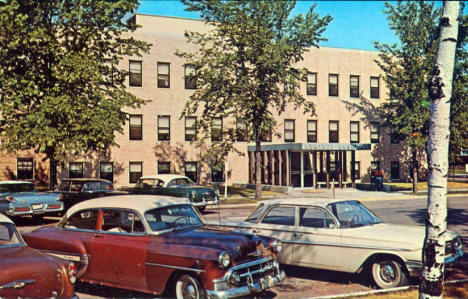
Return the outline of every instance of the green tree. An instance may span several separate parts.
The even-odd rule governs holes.
[[[99,1],[95,0],[50,0],[46,1],[24,0],[5,0],[0,5],[0,113],[2,117],[0,121],[0,137],[2,149],[11,152],[29,149],[34,149],[36,153],[44,153],[50,164],[50,185],[56,184],[57,165],[69,155],[91,151],[102,151],[115,144],[114,137],[116,132],[122,132],[126,116],[122,108],[140,106],[145,102],[126,91],[124,84],[127,72],[116,68],[119,62],[125,55],[138,55],[149,50],[149,44],[136,40],[125,33],[137,29],[134,24],[123,22],[124,17],[138,7],[138,0]]]
[[[295,5],[295,1],[252,1],[248,0],[230,1],[205,0],[201,1],[183,1],[187,6],[187,10],[200,12],[201,17],[214,29],[207,33],[186,32],[189,43],[195,44],[198,50],[193,53],[187,52],[177,54],[186,59],[187,64],[193,65],[196,70],[195,80],[198,88],[187,103],[183,115],[195,115],[200,112],[200,128],[205,138],[209,138],[211,118],[220,117],[228,121],[223,122],[223,139],[212,143],[211,153],[214,160],[222,161],[227,154],[236,150],[234,146],[238,133],[242,132],[248,142],[256,142],[255,165],[256,198],[260,198],[261,164],[260,156],[262,137],[273,131],[276,123],[273,114],[280,114],[288,104],[303,108],[306,113],[315,114],[315,108],[312,102],[305,99],[299,89],[299,82],[306,80],[306,70],[295,65],[303,59],[302,55],[311,47],[318,47],[318,42],[324,40],[322,33],[332,18],[330,16],[320,17],[314,11],[314,6],[304,15],[290,16]]]
[[[424,156],[426,143],[428,139],[430,119],[430,100],[427,90],[427,86],[431,76],[436,57],[439,33],[439,21],[441,14],[441,9],[435,7],[434,2],[416,1],[408,1],[395,4],[385,3],[387,17],[390,26],[400,41],[399,45],[389,45],[376,42],[375,46],[381,53],[377,62],[384,73],[384,79],[389,89],[389,100],[379,107],[379,112],[383,120],[383,126],[389,129],[394,139],[400,142],[404,142],[409,149],[412,170],[413,192],[417,192],[418,173],[420,169],[418,160]],[[466,68],[467,64],[466,35],[467,17],[460,24],[461,29],[457,50],[455,73],[455,87],[452,102],[451,149],[453,154],[461,148],[467,142],[466,138],[467,118],[466,92],[467,88]]]

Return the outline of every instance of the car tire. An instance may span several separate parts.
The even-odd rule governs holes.
[[[206,298],[205,292],[200,282],[197,278],[186,274],[182,274],[178,279],[175,286],[176,296],[177,299],[201,299]]]
[[[375,283],[379,288],[384,289],[392,288],[407,285],[408,283],[408,276],[402,265],[394,259],[381,259],[374,262],[371,267],[371,275]]]

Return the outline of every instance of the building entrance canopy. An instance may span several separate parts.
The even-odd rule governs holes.
[[[337,184],[341,187],[348,185],[354,186],[355,180],[360,170],[360,163],[355,161],[355,150],[371,150],[371,144],[348,143],[350,144],[336,143],[285,143],[283,144],[270,144],[262,145],[260,157],[261,161],[261,179],[263,184],[277,185],[297,187],[316,187],[324,186],[329,187],[333,184]],[[250,183],[254,183],[255,179],[255,146],[248,146],[249,166],[249,179]]]

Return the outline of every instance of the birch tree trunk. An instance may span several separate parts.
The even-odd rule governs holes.
[[[440,23],[440,33],[437,59],[429,89],[431,100],[431,114],[429,138],[427,146],[427,151],[429,167],[427,216],[426,221],[426,234],[422,257],[423,261],[423,269],[419,289],[419,298],[442,298],[444,274],[445,239],[446,230],[447,202],[448,150],[449,146],[450,102],[452,94],[452,84],[455,53],[458,31],[459,1],[444,1],[443,14]]]

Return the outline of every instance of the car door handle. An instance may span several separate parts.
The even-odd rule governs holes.
[[[302,237],[302,234],[300,233],[294,233],[293,236],[296,237]]]
[[[101,234],[94,234],[94,237],[97,238],[101,238],[104,236]]]
[[[254,229],[254,231],[253,229],[251,233],[255,234],[260,233],[261,233],[261,230],[258,230]]]

